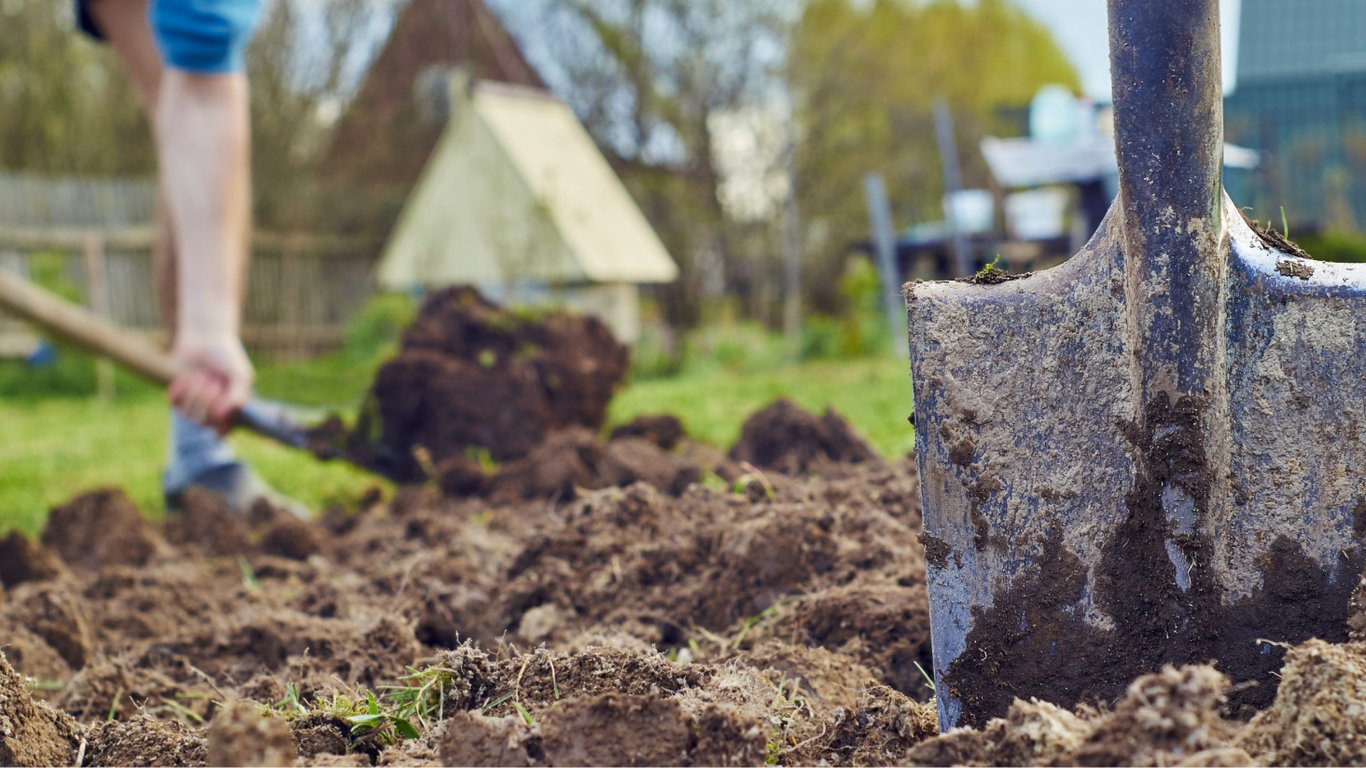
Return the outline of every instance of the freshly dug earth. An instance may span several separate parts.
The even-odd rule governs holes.
[[[627,371],[628,351],[597,318],[557,311],[534,313],[501,309],[467,286],[432,293],[403,337],[400,353],[380,368],[354,429],[347,434],[338,422],[315,436],[322,450],[339,450],[352,460],[405,482],[420,482],[445,461],[478,455],[498,463],[526,456],[553,431],[573,426],[601,428],[611,397]]]
[[[1308,643],[1290,650],[1275,704],[1245,725],[1223,715],[1229,681],[1210,667],[1169,668],[1138,679],[1114,706],[1069,712],[1045,703],[1017,701],[1005,719],[938,737],[922,669],[931,667],[917,481],[912,465],[850,454],[806,427],[834,422],[782,406],[745,426],[747,440],[775,445],[768,433],[790,435],[788,451],[750,454],[743,469],[653,422],[622,431],[608,444],[586,434],[556,432],[515,471],[499,469],[478,493],[444,497],[433,483],[350,512],[331,510],[309,524],[262,504],[240,519],[211,498],[190,493],[185,514],[160,528],[147,524],[116,489],[88,493],[60,508],[39,543],[11,537],[0,542],[5,589],[0,610],[0,763],[118,765],[285,764],[316,765],[795,764],[1137,765],[1362,764],[1366,753],[1366,643]],[[614,448],[621,463],[668,458],[705,478],[738,471],[731,481],[660,488],[633,475],[604,473]],[[548,475],[572,453],[591,473],[546,495],[529,499],[509,478]],[[778,472],[792,456],[807,456],[801,477]]]

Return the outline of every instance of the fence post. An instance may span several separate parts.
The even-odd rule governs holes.
[[[86,233],[84,240],[84,263],[85,267],[87,300],[92,311],[103,318],[109,319],[109,296],[104,244],[100,234],[92,231]],[[113,364],[107,358],[98,357],[96,361],[97,391],[100,402],[111,402],[114,395],[115,385]]]

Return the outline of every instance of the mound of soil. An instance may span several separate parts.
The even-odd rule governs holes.
[[[416,482],[425,479],[431,466],[478,453],[500,462],[526,457],[550,432],[576,425],[595,430],[602,426],[610,398],[627,371],[628,352],[598,319],[566,312],[531,313],[498,308],[468,286],[432,293],[403,337],[400,354],[380,368],[355,427],[344,440],[346,454],[359,463],[377,468],[401,481]]]
[[[803,474],[817,467],[834,463],[860,464],[878,461],[875,452],[852,428],[844,418],[829,408],[819,418],[805,411],[788,399],[780,399],[750,417],[743,426],[740,439],[730,453],[732,458],[762,468],[794,475]]]
[[[775,459],[797,475],[746,469],[747,483],[675,485],[649,476],[647,457],[678,459],[695,469],[716,458],[682,438],[667,451],[654,431],[627,431],[604,445],[588,430],[560,430],[524,459],[479,472],[482,496],[453,498],[430,485],[402,489],[393,499],[302,523],[264,504],[237,518],[211,497],[187,496],[185,512],[159,529],[129,516],[123,494],[100,491],[73,499],[36,542],[4,541],[4,551],[18,553],[0,609],[0,632],[10,660],[0,662],[0,764],[71,764],[84,741],[84,764],[128,765],[274,764],[327,765],[547,764],[1122,765],[1360,764],[1366,755],[1366,643],[1307,643],[1289,650],[1275,702],[1247,724],[1228,718],[1229,680],[1211,667],[1168,668],[1137,679],[1111,708],[1068,711],[1040,701],[1019,701],[983,728],[935,735],[936,716],[922,671],[931,665],[918,480],[911,463],[837,462],[818,439]],[[81,520],[126,526],[118,547],[78,548]],[[760,425],[805,420],[780,405]]]
[[[74,764],[80,738],[79,730],[72,717],[32,698],[27,680],[10,665],[4,654],[0,651],[0,765],[21,766],[65,765]]]
[[[36,682],[19,685],[35,708],[40,694],[88,729],[85,759],[106,764],[299,763],[304,764],[433,764],[441,760],[608,763],[622,759],[679,764],[757,764],[825,744],[849,712],[900,711],[928,693],[914,663],[929,663],[916,481],[910,467],[874,463],[828,479],[771,476],[763,494],[702,486],[693,456],[717,458],[679,436],[671,453],[657,432],[632,431],[604,444],[586,429],[557,432],[528,458],[500,465],[484,497],[450,498],[420,486],[351,516],[334,513],[306,523],[263,505],[238,518],[211,497],[189,494],[183,512],[159,528],[125,515],[131,504],[120,492],[100,491],[75,498],[53,517],[41,543],[12,538],[5,545],[28,563],[0,604],[0,636],[23,654],[11,658]],[[356,731],[335,702],[385,696],[412,669],[443,669],[442,716],[415,723],[420,739],[387,739]],[[839,751],[895,731],[897,715],[841,730]],[[70,547],[65,537],[88,542],[81,520],[124,527],[119,547]],[[545,469],[573,455],[589,472],[567,483]],[[821,606],[839,606],[841,621],[820,620]],[[526,483],[543,495],[527,499]]]
[[[575,427],[551,434],[525,458],[499,466],[489,466],[467,457],[458,457],[444,462],[438,467],[440,486],[445,494],[452,497],[481,496],[509,502],[521,499],[569,499],[582,491],[613,487],[625,487],[637,482],[646,482],[672,495],[678,495],[703,478],[703,467],[683,456],[671,453],[649,440],[632,436],[621,436],[603,444],[590,429]]]

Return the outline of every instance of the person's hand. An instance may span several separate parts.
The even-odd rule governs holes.
[[[233,416],[247,401],[254,380],[254,371],[239,338],[232,334],[216,334],[204,336],[183,332],[178,334],[172,353],[186,370],[168,387],[168,395],[173,405],[189,418],[224,433],[230,429]]]

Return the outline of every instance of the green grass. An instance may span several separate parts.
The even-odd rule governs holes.
[[[718,370],[632,384],[615,398],[609,415],[613,423],[625,422],[638,415],[667,412],[679,416],[690,435],[722,447],[729,447],[738,438],[744,419],[776,398],[786,396],[805,408],[818,411],[829,405],[834,407],[881,453],[889,458],[907,454],[914,445],[914,433],[907,419],[912,409],[911,389],[908,365],[904,359],[888,356],[779,365],[765,372],[738,374]]]
[[[44,401],[14,402],[0,401],[0,424],[5,424],[5,440],[0,445],[0,529],[16,527],[32,534],[41,527],[48,509],[80,492],[102,486],[121,486],[146,513],[156,517],[162,513],[159,476],[166,452],[169,408],[157,393],[137,393],[106,404],[94,399],[56,398]],[[252,435],[241,434],[230,438],[239,453],[279,490],[315,508],[354,500],[377,481],[367,474],[338,463],[323,463]]]
[[[0,398],[0,420],[5,434],[0,444],[0,530],[16,527],[31,534],[40,529],[49,508],[81,492],[102,486],[121,486],[149,516],[162,514],[159,475],[166,451],[168,410],[162,395],[152,388],[121,381],[120,395],[111,404],[85,397]],[[812,410],[834,405],[883,455],[900,456],[911,450],[914,435],[906,419],[912,405],[906,362],[892,357],[777,365],[764,372],[736,372],[714,367],[673,378],[637,382],[625,388],[614,401],[609,418],[617,424],[641,414],[676,413],[693,436],[726,448],[736,440],[745,417],[783,395]],[[315,508],[353,502],[380,480],[340,463],[324,463],[246,433],[230,438],[239,453],[279,490]],[[302,405],[336,407],[354,405],[368,385],[375,366],[334,357],[295,366],[264,367],[258,378],[263,395]]]

